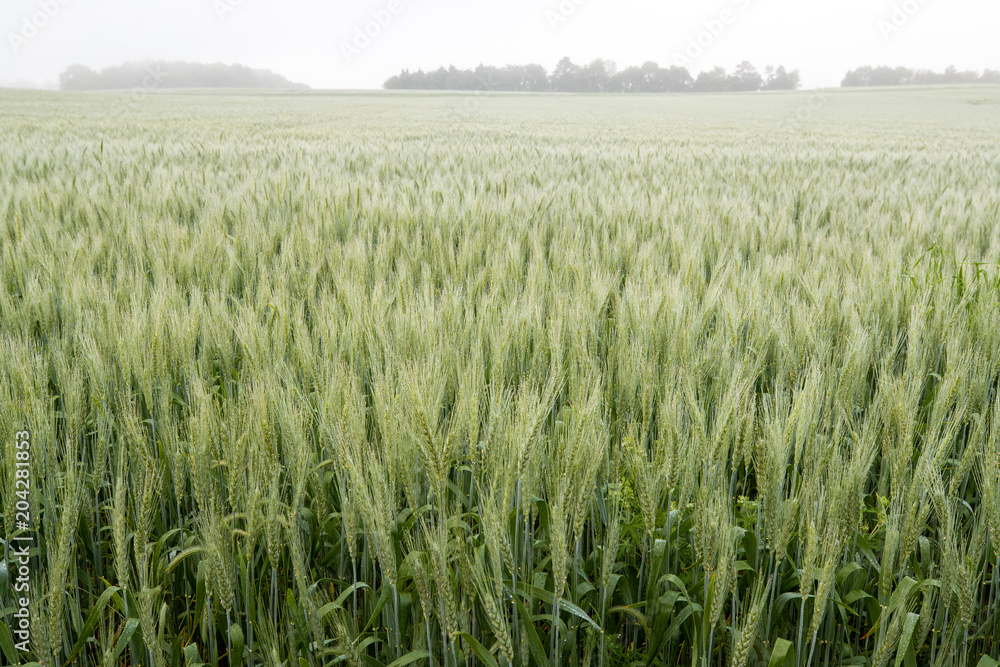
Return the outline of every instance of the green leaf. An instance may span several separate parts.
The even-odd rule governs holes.
[[[615,590],[620,579],[623,576],[619,574],[612,574],[609,579],[605,594],[605,598],[604,603],[605,609],[600,612],[605,614],[607,608],[612,605]]]
[[[900,582],[899,586],[895,589],[890,598],[887,608],[890,612],[900,608],[904,606],[911,592],[917,586],[917,582],[910,577],[904,577]]]
[[[0,647],[7,658],[8,664],[14,665],[18,662],[18,657],[14,645],[12,636],[5,622],[0,621]]]
[[[374,645],[378,643],[385,643],[373,635],[360,642],[357,646],[356,650],[359,654],[363,654],[367,651],[368,647]]]
[[[379,616],[391,597],[391,592],[389,586],[383,585],[381,588],[382,593],[371,616],[369,621],[362,632],[365,633],[370,629],[375,626],[379,619]]]
[[[388,667],[404,667],[404,666],[421,659],[428,658],[430,654],[427,650],[417,650],[409,653],[392,662]]]
[[[115,664],[128,644],[139,625],[139,621],[133,618],[128,620],[125,624],[124,628],[116,644],[112,655],[111,662]]]
[[[911,612],[907,614],[904,624],[902,633],[898,644],[895,667],[899,667],[902,665],[908,649],[909,649],[912,641],[912,637],[918,621],[920,617],[919,614]]]
[[[546,590],[525,584],[519,583],[517,586],[518,592],[525,596],[537,598],[551,605],[554,604],[554,594]],[[597,624],[579,607],[563,599],[559,599],[559,609],[567,611],[588,623],[600,633],[604,630]],[[513,583],[508,580],[505,584],[510,585]]]
[[[987,656],[983,656],[977,665],[977,667],[1000,667],[1000,662],[994,659]]]
[[[196,625],[200,625],[201,620],[205,604],[207,585],[206,562],[203,560],[199,562],[197,573],[196,586],[195,615],[194,620]]]
[[[664,610],[672,610],[673,608],[681,597],[681,592],[672,590],[667,592],[659,597],[658,602],[658,611],[662,612]]]
[[[201,667],[205,664],[201,660],[198,649],[197,643],[193,643],[183,648],[183,652],[185,659],[185,663],[186,667]]]
[[[844,604],[850,605],[854,603],[863,598],[870,598],[875,599],[870,594],[864,591],[859,589],[855,589],[846,595],[844,599]]]
[[[797,592],[787,592],[776,596],[774,609],[777,616],[781,616],[786,606],[790,603],[801,599],[801,593]]]
[[[231,648],[231,656],[229,662],[230,665],[241,665],[243,661],[243,655],[245,643],[245,638],[241,628],[238,624],[234,623],[230,626],[229,633]]]
[[[864,568],[857,562],[851,562],[841,568],[836,575],[836,579],[838,583],[842,583],[848,577],[857,572],[864,572]]]
[[[340,609],[342,609],[342,605],[336,602],[329,602],[321,607],[317,612],[318,618],[322,621],[328,615],[334,611]]]
[[[186,549],[172,559],[166,569],[166,574],[170,573],[188,557],[196,554],[204,552],[204,547],[198,546],[194,546]]]
[[[492,654],[477,640],[469,634],[464,632],[456,633],[467,643],[479,659],[488,667],[498,667],[498,663]]]
[[[632,616],[643,628],[644,632],[648,637],[649,633],[649,629],[644,615],[640,613],[635,609],[625,606],[617,606],[608,610],[608,613],[623,613]]]
[[[358,582],[347,588],[339,595],[335,601],[336,607],[341,607],[349,595],[354,591],[366,588],[371,588],[364,582]]]
[[[661,539],[654,539],[650,555],[650,569],[646,587],[647,587],[646,597],[655,599],[654,593],[656,583],[660,576],[660,571],[664,561],[665,545],[665,541]]]
[[[996,618],[1000,610],[995,610],[980,624],[980,628],[974,635],[970,637],[969,642],[971,644],[977,641],[986,634],[993,628]]]
[[[298,603],[291,588],[286,589],[286,607],[291,624],[297,631],[302,642],[307,645],[309,641],[309,628],[307,622],[304,606]]]
[[[690,603],[673,617],[670,626],[664,631],[663,626],[667,619],[667,614],[663,613],[657,614],[652,631],[643,622],[643,626],[650,643],[650,650],[648,650],[645,665],[649,667],[659,656],[661,647],[668,643],[681,626],[695,611],[701,608]]]
[[[664,632],[669,621],[673,614],[663,611],[659,611],[655,616],[653,624],[650,630],[653,638],[646,653],[645,667],[651,667],[652,663],[656,661],[660,654],[661,648],[668,640]],[[678,596],[679,592],[671,591],[672,595]],[[669,606],[672,612],[673,602]]]
[[[768,663],[768,667],[785,667],[791,663],[794,659],[794,646],[790,641],[783,639],[777,639],[775,645]]]
[[[694,604],[690,604],[677,614],[664,634],[665,641],[669,641],[680,628],[683,623],[697,610],[701,609]]]
[[[87,618],[72,651],[67,658],[64,664],[68,665],[82,649],[85,643],[90,637],[97,625],[105,608],[113,595],[121,589],[115,586],[109,586],[98,599]]]
[[[513,600],[518,610],[519,617],[525,632],[528,638],[530,650],[537,664],[541,667],[549,667],[549,661],[545,650],[538,636],[536,629],[530,620],[530,616],[525,608],[523,604],[517,596],[513,596]]]
[[[859,549],[872,565],[875,572],[880,573],[881,569],[879,560],[875,555],[870,546],[867,537],[863,531],[857,534],[857,541]]]

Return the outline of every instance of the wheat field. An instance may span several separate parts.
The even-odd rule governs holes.
[[[384,666],[841,665],[999,665],[1000,625],[1000,86],[705,96],[598,96],[356,93],[0,93],[0,504],[5,556],[0,575],[0,663],[54,666]],[[21,643],[16,549],[29,542],[29,642]]]

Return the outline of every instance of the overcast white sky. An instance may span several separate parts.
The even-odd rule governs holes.
[[[650,60],[670,66],[680,55],[693,74],[720,64],[729,70],[745,58],[761,68],[772,63],[800,69],[806,88],[838,85],[846,70],[866,63],[941,70],[951,64],[961,69],[1000,69],[1000,2],[989,0],[723,0],[696,3],[677,0],[303,0],[0,0],[0,85],[27,82],[52,85],[67,66],[78,63],[97,69],[131,60],[155,59],[237,63],[269,69],[316,88],[380,88],[383,81],[403,68],[540,63],[550,70],[563,55],[581,63],[600,57],[615,61],[620,68]],[[358,32],[380,15],[385,26],[367,26],[375,36],[355,43]],[[690,40],[701,41],[700,54]]]

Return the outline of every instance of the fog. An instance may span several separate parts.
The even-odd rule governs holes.
[[[56,86],[60,72],[77,63],[96,69],[144,59],[237,63],[273,71],[316,88],[379,89],[386,78],[404,69],[538,63],[551,70],[564,55],[579,63],[606,57],[622,68],[652,60],[665,66],[682,65],[694,73],[718,66],[729,68],[746,59],[759,68],[780,64],[801,70],[803,88],[837,86],[847,70],[862,65],[886,65],[941,70],[952,64],[960,70],[1000,69],[996,27],[1000,22],[1000,4],[992,0],[841,0],[837,2],[804,2],[800,0],[723,0],[707,3],[682,3],[676,0],[507,0],[501,3],[478,0],[374,0],[359,2],[312,0],[3,0],[0,4],[0,85]]]

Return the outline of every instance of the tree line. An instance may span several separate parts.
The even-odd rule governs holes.
[[[96,71],[79,64],[70,66],[59,76],[60,89],[70,91],[93,90],[177,88],[308,88],[305,84],[295,83],[280,75],[268,70],[255,69],[239,64],[228,65],[220,63],[210,64],[183,62],[147,61],[143,62],[131,62]]]
[[[843,87],[916,85],[972,83],[1000,83],[1000,71],[986,69],[982,74],[976,71],[959,71],[953,66],[940,73],[929,70],[916,70],[903,67],[892,67],[882,66],[878,67],[864,66],[848,72],[841,83]]]
[[[799,88],[801,81],[798,70],[788,71],[784,66],[766,67],[762,74],[751,63],[744,61],[731,73],[720,67],[693,76],[686,68],[677,66],[663,67],[653,61],[619,70],[613,61],[598,59],[586,65],[575,64],[569,57],[561,59],[551,74],[539,64],[511,65],[503,67],[480,65],[474,69],[459,69],[453,66],[430,71],[403,71],[384,82],[383,87],[390,90],[474,90],[540,92],[631,93],[729,92],[767,90],[794,90]]]

